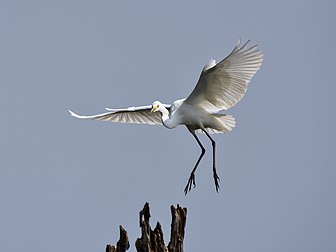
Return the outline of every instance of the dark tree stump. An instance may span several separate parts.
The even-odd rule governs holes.
[[[128,238],[127,232],[121,225],[119,226],[120,232],[120,237],[116,247],[110,244],[109,243],[106,247],[106,252],[126,252],[126,250],[128,250],[130,246]]]
[[[143,208],[139,214],[139,222],[141,230],[141,237],[136,240],[135,244],[137,252],[183,252],[183,243],[185,231],[187,210],[186,208],[181,208],[178,204],[177,207],[171,206],[171,211],[172,217],[170,239],[168,246],[169,247],[165,246],[163,234],[161,225],[158,221],[154,230],[152,230],[149,223],[150,215],[150,211],[149,204],[146,202]],[[127,231],[120,226],[120,239],[118,240],[116,249],[113,245],[107,245],[106,252],[124,252],[129,249],[129,244],[127,235]]]
[[[175,208],[172,204],[171,209],[172,219],[171,228],[171,232],[170,241],[168,245],[168,251],[171,252],[183,252],[183,247],[184,233],[186,222],[187,209],[185,208],[181,208],[177,203],[177,208]]]

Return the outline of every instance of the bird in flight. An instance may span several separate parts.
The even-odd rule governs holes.
[[[244,95],[247,89],[248,84],[256,72],[260,69],[263,59],[263,55],[256,45],[251,46],[249,41],[242,45],[239,40],[237,44],[230,54],[224,59],[218,63],[212,59],[206,64],[201,73],[198,81],[194,89],[187,98],[177,100],[170,105],[155,101],[150,105],[134,107],[130,107],[125,109],[112,109],[106,108],[107,112],[100,114],[88,116],[78,115],[69,110],[71,116],[81,119],[89,119],[125,123],[131,123],[155,125],[163,125],[170,129],[174,128],[179,125],[185,125],[197,142],[201,149],[201,153],[191,173],[184,191],[186,195],[192,188],[196,186],[195,173],[200,162],[205,153],[205,149],[198,137],[195,133],[203,133],[210,139],[212,146],[213,164],[212,162],[213,177],[216,191],[218,192],[220,179],[217,174],[216,167],[216,141],[209,135],[215,133],[225,133],[230,131],[234,128],[236,123],[234,117],[230,115],[217,113],[222,110],[226,110],[234,106]]]

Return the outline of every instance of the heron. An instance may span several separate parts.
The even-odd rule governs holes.
[[[107,112],[89,116],[79,115],[69,110],[71,116],[81,119],[89,119],[122,123],[130,123],[156,125],[162,125],[169,129],[174,128],[179,125],[185,125],[201,149],[201,152],[191,172],[184,190],[185,195],[191,191],[192,187],[196,187],[195,173],[199,164],[205,153],[206,149],[198,138],[197,133],[203,133],[208,137],[212,145],[212,171],[216,193],[220,188],[219,183],[220,179],[216,170],[216,143],[211,134],[218,133],[225,133],[230,131],[235,127],[236,122],[233,116],[226,114],[220,113],[220,111],[229,109],[237,104],[247,91],[247,87],[251,79],[260,68],[263,61],[263,54],[257,45],[251,45],[250,39],[242,45],[239,39],[238,42],[230,54],[218,63],[213,59],[208,62],[202,70],[198,81],[190,95],[186,98],[177,100],[170,104],[165,104],[155,100],[151,105],[139,106],[135,106],[123,109],[114,109],[106,108]]]

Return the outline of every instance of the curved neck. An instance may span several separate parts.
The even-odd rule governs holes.
[[[175,128],[177,125],[172,118],[170,118],[169,112],[166,108],[162,106],[160,109],[162,122],[164,126],[170,129],[173,128]]]
[[[164,125],[166,120],[167,121],[169,118],[169,111],[163,106],[161,106],[159,111],[161,112],[161,118]]]

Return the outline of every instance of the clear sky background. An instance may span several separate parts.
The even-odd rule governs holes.
[[[188,209],[185,245],[185,251],[294,251],[336,251],[336,169],[336,98],[335,78],[336,62],[335,1],[78,1],[4,1],[0,1],[0,109],[1,113],[0,134],[0,252],[69,251],[104,251],[106,244],[117,242],[119,223],[128,231],[131,244],[131,251],[135,251],[134,241],[139,237],[138,214],[146,201],[150,203],[152,214],[152,226],[159,220],[164,228],[165,240],[168,244],[170,228],[170,205],[178,203]],[[257,43],[264,52],[264,63],[253,79],[243,100],[226,113],[234,115],[238,126],[229,134],[214,136],[218,146],[217,165],[221,183],[220,193],[215,192],[211,168],[211,145],[205,136],[200,137],[208,150],[198,169],[196,176],[197,187],[184,197],[183,189],[200,152],[198,145],[184,126],[171,130],[157,126],[129,125],[77,120],[69,116],[68,108],[80,114],[91,114],[103,112],[105,107],[115,108],[151,104],[155,99],[167,103],[187,96],[195,86],[202,68],[210,58],[222,59],[232,50],[239,38]]]

